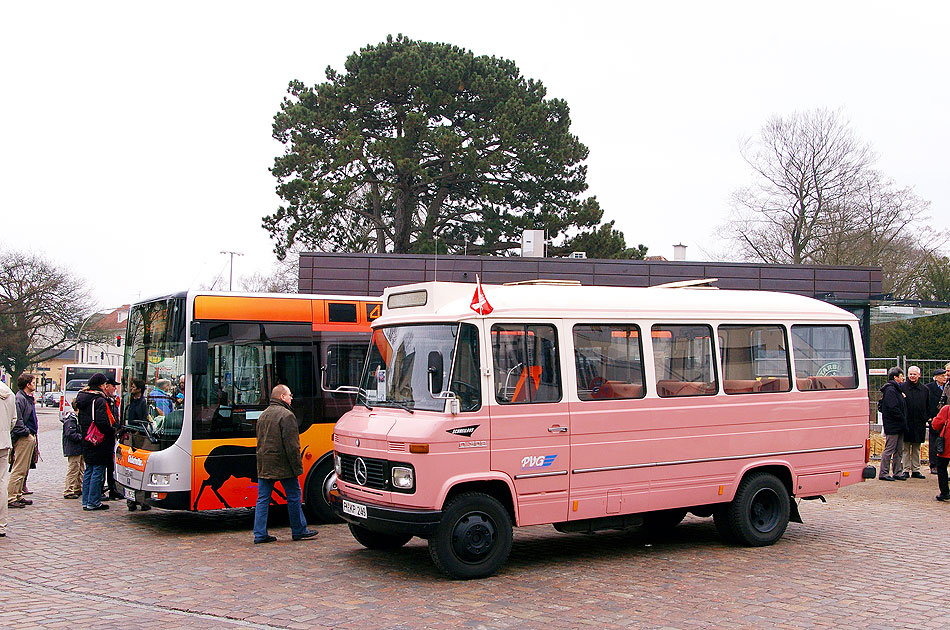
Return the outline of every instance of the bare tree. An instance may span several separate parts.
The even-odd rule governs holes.
[[[94,305],[85,281],[73,275],[62,267],[37,254],[14,251],[0,251],[0,269],[2,273],[0,284],[0,364],[9,374],[18,375],[53,350],[66,350],[83,341],[95,341],[99,338],[94,330],[85,331],[82,339],[77,338],[78,329],[94,311]]]
[[[302,244],[297,243],[294,247],[288,249],[283,260],[277,260],[268,272],[258,272],[241,278],[241,284],[242,290],[250,292],[281,293],[298,293],[299,275],[298,269],[300,251],[304,248]]]
[[[860,184],[862,175],[874,159],[869,146],[856,138],[837,112],[817,110],[770,119],[761,130],[757,141],[745,140],[741,153],[758,177],[754,186],[741,189],[734,194],[734,215],[724,228],[724,236],[737,242],[743,257],[770,263],[812,263],[822,238],[829,229],[829,210],[841,206]]]
[[[721,235],[735,244],[740,258],[782,264],[881,265],[884,270],[884,289],[902,297],[914,297],[927,261],[949,240],[944,230],[931,230],[927,222],[929,203],[917,196],[911,188],[897,186],[892,180],[872,168],[875,157],[869,145],[858,139],[837,111],[820,110],[772,118],[762,129],[758,139],[744,143],[743,156],[757,176],[755,185],[735,192],[733,217],[720,229]]]

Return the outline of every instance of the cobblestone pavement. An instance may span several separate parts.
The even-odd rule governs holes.
[[[512,558],[497,576],[480,581],[454,582],[441,577],[430,561],[424,541],[416,539],[397,552],[365,551],[342,525],[317,526],[321,535],[314,541],[291,542],[285,516],[270,527],[281,541],[268,545],[251,545],[252,514],[245,510],[194,514],[158,510],[130,513],[120,501],[108,511],[83,514],[78,501],[61,499],[65,461],[61,455],[59,423],[52,410],[41,412],[41,463],[28,479],[35,505],[11,512],[7,538],[0,540],[0,568],[5,576],[0,595],[0,626],[22,629],[79,627],[122,628],[141,626],[168,628],[519,629],[600,628],[849,628],[874,630],[904,627],[946,628],[948,567],[930,564],[933,541],[947,540],[950,506],[935,502],[936,479],[889,483],[869,481],[829,497],[828,503],[804,502],[800,509],[806,524],[791,524],[784,538],[773,547],[753,549],[723,545],[710,520],[691,517],[665,537],[651,538],[639,533],[559,534],[549,526],[516,530]]]

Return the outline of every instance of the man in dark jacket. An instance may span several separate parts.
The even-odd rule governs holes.
[[[921,446],[926,436],[927,422],[930,418],[930,393],[921,381],[921,369],[917,366],[909,366],[907,372],[907,381],[901,384],[901,388],[905,396],[906,408],[907,430],[905,434],[902,455],[903,470],[902,474],[903,478],[911,477],[919,479],[926,479],[920,471],[920,454]]]
[[[107,378],[103,373],[95,373],[89,380],[87,386],[77,395],[74,406],[77,411],[81,433],[84,437],[83,448],[83,456],[86,466],[83,477],[82,488],[82,500],[83,510],[88,511],[109,509],[108,505],[102,503],[102,493],[107,467],[113,465],[113,455],[115,444],[115,436],[114,427],[119,413],[112,399],[104,394],[102,387],[108,383],[117,384],[114,380]],[[94,423],[102,437],[96,444],[89,440],[89,428]]]
[[[256,451],[257,460],[258,492],[254,524],[254,544],[267,543],[278,540],[267,533],[267,517],[275,482],[279,480],[286,496],[292,537],[294,541],[314,538],[318,532],[309,529],[302,510],[301,491],[298,478],[303,472],[297,420],[291,407],[292,393],[286,385],[278,385],[272,390],[268,408],[260,416],[256,425],[257,446]]]
[[[880,390],[882,394],[880,409],[882,414],[883,430],[885,437],[885,446],[882,453],[879,479],[886,481],[903,480],[901,461],[904,435],[907,430],[905,397],[899,385],[904,381],[904,375],[902,370],[895,366],[888,371],[888,380]]]
[[[931,425],[933,419],[940,410],[939,402],[943,394],[948,377],[946,369],[938,369],[933,372],[933,381],[927,384],[927,388],[929,393],[928,431],[929,441],[929,464],[932,475],[937,473],[937,457],[934,443],[937,436]]]
[[[38,425],[33,394],[36,388],[33,374],[24,373],[17,378],[16,409],[17,418],[15,424],[11,429],[12,440],[10,477],[8,485],[8,507],[21,508],[32,504],[31,500],[24,498],[24,489],[27,475],[36,455]]]

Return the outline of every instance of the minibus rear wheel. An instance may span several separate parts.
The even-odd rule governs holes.
[[[724,537],[749,546],[764,546],[773,544],[781,538],[789,524],[790,500],[788,490],[778,478],[768,472],[758,472],[748,476],[740,483],[733,501],[725,506],[715,515],[717,528],[721,530],[726,529],[729,535]]]
[[[349,528],[352,535],[360,544],[368,549],[385,551],[398,549],[405,545],[413,536],[409,534],[387,534],[376,532],[354,524],[349,524]]]
[[[505,507],[495,498],[483,493],[472,492],[458,495],[449,501],[444,508],[441,521],[434,534],[429,537],[428,546],[431,558],[439,570],[454,579],[474,579],[487,577],[493,574],[503,565],[511,551],[513,534],[511,520]]]

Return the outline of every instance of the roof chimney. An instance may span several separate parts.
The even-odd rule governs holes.
[[[686,250],[687,246],[681,243],[673,246],[674,253],[673,258],[674,261],[686,261]]]

